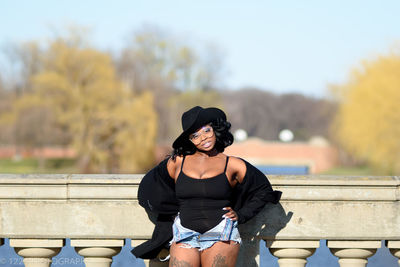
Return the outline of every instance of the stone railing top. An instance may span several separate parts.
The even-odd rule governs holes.
[[[27,175],[9,174],[0,174],[0,199],[74,199],[91,199],[95,200],[106,199],[137,199],[137,189],[143,174],[31,174]],[[325,201],[329,200],[334,201],[396,201],[400,200],[400,177],[390,176],[321,176],[315,175],[303,176],[267,176],[274,188],[283,192],[282,201]],[[13,186],[13,190],[9,189]]]
[[[112,183],[121,184],[139,184],[143,174],[0,174],[0,185],[3,184],[71,184],[75,183],[90,184],[108,184]]]
[[[18,238],[57,238],[61,237],[82,238],[127,238],[146,239],[151,236],[153,227],[145,211],[137,204],[137,189],[143,174],[132,175],[122,174],[40,174],[34,175],[0,174],[0,236]],[[400,240],[400,177],[366,177],[324,176],[312,175],[310,176],[267,176],[274,188],[283,192],[281,201],[278,205],[268,204],[259,215],[241,227],[241,234],[253,236],[257,235],[261,238],[283,240],[295,239],[300,240],[322,239],[341,240]]]

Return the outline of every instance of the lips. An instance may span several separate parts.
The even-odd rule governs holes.
[[[211,141],[209,141],[205,143],[204,142],[203,147],[207,148],[211,146]]]

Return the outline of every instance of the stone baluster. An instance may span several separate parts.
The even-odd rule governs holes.
[[[23,261],[26,267],[49,267],[51,263],[51,258],[59,253],[61,249],[65,243],[64,239],[10,239],[10,246],[13,247],[17,254],[23,257]]]
[[[121,249],[124,244],[124,239],[71,239],[71,246],[75,248],[76,252],[80,255],[84,257],[84,262],[86,267],[110,267],[112,262],[112,257],[119,253]]]
[[[158,259],[154,259],[148,260],[149,259],[144,260],[146,267],[168,267],[169,263],[169,260],[160,261],[159,259],[163,259],[164,259],[169,255],[169,251],[166,249],[164,249],[159,253],[158,258]],[[143,240],[135,239],[137,240],[132,239],[131,242],[131,246],[134,247],[139,245],[145,242],[147,240]]]
[[[340,267],[365,267],[368,261],[367,258],[368,258],[375,254],[376,250],[381,246],[381,241],[337,241],[331,240],[333,241],[327,240],[327,247],[331,250],[332,254],[339,258],[339,263]]]
[[[399,267],[400,265],[400,241],[388,241],[387,240],[386,245],[389,249],[392,254],[399,259],[398,261]]]
[[[307,262],[306,258],[310,257],[315,251],[319,246],[319,240],[306,240],[302,241],[298,240],[266,240],[266,246],[270,249],[271,254],[278,258],[278,262],[280,267],[304,267]]]

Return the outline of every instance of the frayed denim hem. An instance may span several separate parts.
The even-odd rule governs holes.
[[[201,251],[212,246],[214,244],[219,241],[233,241],[240,244],[242,243],[240,236],[237,226],[237,221],[233,221],[228,218],[223,219],[219,224],[208,231],[202,234],[193,230],[187,228],[181,225],[180,219],[178,214],[175,219],[172,227],[173,229],[173,237],[169,244],[171,246],[173,242],[185,244],[189,245],[183,248],[197,248]]]
[[[218,242],[228,242],[226,241],[220,240],[216,240],[214,241],[210,241],[202,242],[202,246],[195,245],[190,243],[192,241],[184,241],[176,242],[176,245],[180,247],[181,248],[187,248],[189,249],[196,248],[199,250],[197,251],[202,251],[211,247]],[[237,244],[241,245],[242,242],[241,239],[237,239],[239,240],[229,240],[227,241],[232,241]],[[170,244],[171,246],[173,242],[173,241],[171,239]]]

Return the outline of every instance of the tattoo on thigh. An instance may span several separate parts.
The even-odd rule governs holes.
[[[213,267],[228,267],[228,264],[226,262],[226,256],[223,256],[219,254],[217,254],[214,258],[214,260],[212,266]]]
[[[183,260],[179,260],[175,257],[170,258],[169,267],[192,267],[192,265],[188,262]]]

